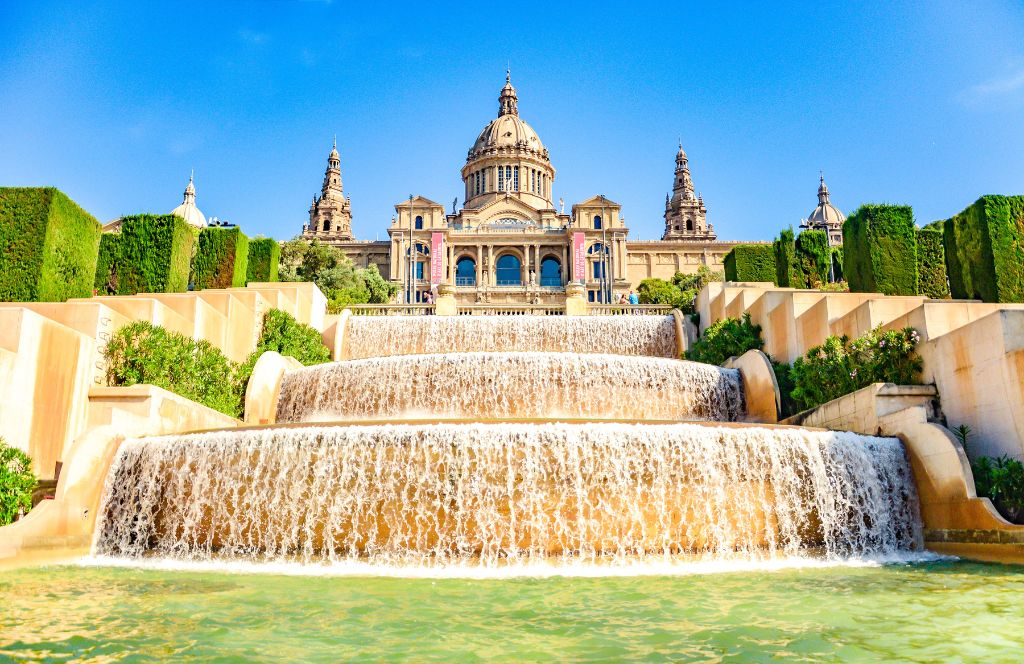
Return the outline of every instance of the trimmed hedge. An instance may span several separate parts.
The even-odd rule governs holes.
[[[831,254],[827,235],[824,230],[804,230],[796,239],[795,246],[796,269],[801,273],[801,278],[807,288],[816,288],[829,282],[829,266]]]
[[[94,289],[97,294],[108,295],[117,293],[116,260],[120,235],[116,233],[103,233],[100,242],[94,280]]]
[[[249,240],[238,227],[223,228],[219,227],[210,227],[200,230],[197,248],[192,270],[192,282],[194,289],[242,287],[246,284],[249,247]]]
[[[1024,302],[1024,196],[989,195],[983,197],[944,224],[944,246],[950,289],[954,299],[980,299],[986,302]]]
[[[798,288],[806,288],[807,284],[797,266],[795,239],[793,229],[789,228],[781,231],[778,239],[773,242],[775,260],[776,276],[775,282],[779,287]]]
[[[934,299],[944,299],[949,297],[942,230],[926,227],[917,230],[917,261],[919,276],[919,293]]]
[[[912,209],[908,206],[865,204],[849,216],[843,226],[844,250],[844,274],[850,286],[851,292],[878,292],[888,295],[914,295],[918,293],[917,245]]]
[[[246,282],[273,282],[278,281],[278,274],[281,252],[280,244],[272,238],[256,238],[249,241],[247,273]]]
[[[841,246],[832,247],[831,251],[831,255],[833,274],[835,282],[840,282],[845,281],[843,265],[844,257],[843,247]]]
[[[76,297],[89,297],[92,293],[101,229],[99,222],[56,188],[36,188],[2,187],[0,191],[0,301],[27,301],[60,302]]]
[[[763,244],[761,245],[740,245],[733,247],[724,259],[726,281],[741,282],[769,282],[776,283],[775,250],[772,245]]]
[[[190,267],[197,231],[181,218],[174,215],[157,215],[143,214],[123,218],[118,240],[109,258],[113,264],[112,279],[117,295],[131,295],[142,292],[185,292],[189,286]]]

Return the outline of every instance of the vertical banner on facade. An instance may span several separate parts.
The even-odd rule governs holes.
[[[572,260],[573,269],[572,273],[574,281],[585,282],[586,277],[585,272],[586,267],[584,243],[584,232],[574,232],[572,239]]]
[[[439,285],[443,280],[443,267],[444,247],[443,232],[432,232],[431,237],[430,258],[431,256],[430,283],[433,285]]]

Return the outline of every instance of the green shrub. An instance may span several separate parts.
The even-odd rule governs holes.
[[[779,287],[788,288],[807,288],[806,282],[797,266],[796,253],[796,246],[793,229],[789,228],[781,231],[779,238],[773,242],[776,274],[776,283]]]
[[[249,241],[246,282],[274,282],[278,280],[278,275],[281,252],[280,244],[272,238],[258,237]]]
[[[917,230],[917,260],[919,276],[919,293],[934,299],[943,299],[949,297],[945,259],[945,253],[943,247],[943,233],[938,229],[926,227]]]
[[[880,292],[887,295],[914,295],[918,293],[918,282],[916,232],[911,206],[882,205],[868,204],[862,206],[847,219],[843,226],[844,248],[844,274],[852,292]]]
[[[831,255],[833,274],[833,278],[835,282],[845,282],[845,278],[843,269],[844,253],[842,245],[833,247],[831,250]]]
[[[693,361],[716,365],[722,365],[729,357],[738,356],[751,349],[761,349],[764,343],[761,337],[761,326],[752,323],[750,313],[744,313],[742,320],[727,318],[718,321],[706,329],[704,333],[685,354],[686,359]]]
[[[142,214],[123,218],[118,240],[111,255],[113,265],[113,277],[117,295],[130,295],[142,292],[185,292],[189,286],[190,267],[197,231],[181,218],[174,215],[158,215]]]
[[[800,409],[812,408],[877,382],[902,384],[919,384],[922,361],[915,348],[921,337],[913,328],[884,331],[877,328],[852,341],[846,336],[829,336],[822,345],[811,348],[804,357],[796,359],[792,367],[793,392],[792,398]]]
[[[112,295],[117,293],[116,263],[117,257],[119,234],[115,233],[103,233],[100,242],[94,280],[94,291],[101,295]]]
[[[255,364],[261,355],[269,350],[293,357],[305,366],[319,364],[331,361],[330,350],[323,344],[320,332],[310,326],[300,323],[288,313],[277,309],[270,309],[264,317],[261,333],[256,349],[238,368],[235,381],[237,392],[238,413],[240,417],[244,409],[245,392]]]
[[[637,289],[637,293],[640,303],[647,304],[667,304],[679,309],[682,313],[689,314],[695,313],[694,301],[698,292],[708,283],[712,281],[722,281],[723,274],[711,271],[706,265],[700,265],[697,272],[692,274],[676,273],[670,282],[659,278],[650,278],[642,280]]]
[[[990,195],[983,197],[944,224],[944,244],[950,289],[954,298],[980,299],[986,302],[1024,302],[1024,196],[1009,196]]]
[[[831,251],[828,242],[828,237],[825,231],[809,229],[802,232],[795,240],[795,269],[801,274],[800,279],[806,288],[818,288],[829,282]]]
[[[1019,524],[1024,522],[1024,465],[1021,461],[1004,455],[998,458],[982,457],[976,459],[971,462],[977,495],[990,498],[999,511],[1010,521]]]
[[[32,508],[32,493],[37,483],[36,479],[31,469],[31,458],[19,449],[10,446],[0,437],[0,526],[8,525]]]
[[[724,259],[725,275],[725,280],[735,282],[768,282],[775,283],[777,278],[775,264],[775,248],[769,244],[760,244],[758,245],[740,245],[733,247]]]
[[[235,365],[207,340],[196,340],[151,324],[147,321],[137,321],[122,327],[114,334],[104,350],[107,365],[106,378],[109,386],[127,386],[137,384],[152,384],[229,415],[237,416],[238,408],[234,379]]]
[[[194,289],[242,287],[246,282],[248,261],[249,241],[238,227],[208,227],[200,230],[196,252],[192,270],[192,281]]]
[[[1,187],[0,192],[0,301],[27,301],[60,302],[76,297],[89,297],[92,293],[101,230],[99,222],[56,188],[35,188]]]
[[[281,245],[280,281],[310,281],[316,284],[328,299],[328,311],[335,314],[349,304],[376,303],[387,303],[397,291],[398,286],[384,280],[374,265],[364,269],[356,269],[350,259],[338,248],[320,243],[316,240],[310,242],[300,239],[294,239]]]

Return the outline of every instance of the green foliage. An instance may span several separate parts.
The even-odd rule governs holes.
[[[130,295],[142,292],[185,292],[189,284],[190,267],[197,231],[181,218],[174,215],[158,215],[142,214],[123,218],[119,235],[111,254],[112,276],[107,283],[113,283],[118,295]]]
[[[10,446],[0,437],[0,526],[10,524],[22,514],[27,513],[32,507],[32,493],[37,483],[36,479],[31,469],[31,458],[19,449]]]
[[[834,282],[845,282],[845,278],[843,269],[844,255],[843,246],[836,246],[831,248],[831,255],[833,274]],[[848,292],[848,287],[846,289]]]
[[[94,280],[94,291],[101,295],[111,295],[117,293],[116,267],[117,245],[120,235],[116,233],[103,233],[100,242]]]
[[[929,227],[917,229],[917,260],[919,276],[919,293],[934,299],[943,299],[949,297],[943,241],[943,234],[940,230]]]
[[[829,277],[831,252],[828,242],[828,236],[824,230],[804,230],[795,240],[795,269],[801,274],[800,279],[806,288],[818,288],[829,282]]]
[[[264,317],[261,333],[256,349],[238,368],[235,381],[237,391],[238,417],[244,411],[244,398],[249,379],[256,362],[263,353],[271,350],[292,357],[307,366],[331,361],[329,349],[323,344],[321,334],[310,326],[300,323],[288,313],[277,309],[270,309]]]
[[[397,285],[384,280],[375,266],[357,270],[348,257],[336,247],[319,243],[316,239],[311,242],[299,239],[294,239],[281,245],[280,281],[313,281],[328,298],[328,311],[335,314],[349,304],[376,303],[387,303],[397,291]]]
[[[101,232],[99,222],[56,188],[1,187],[0,192],[0,301],[30,301],[61,302],[74,297],[89,297],[92,292]]]
[[[966,450],[969,438],[972,433],[970,426],[966,424],[961,424],[952,431],[960,443]]]
[[[278,280],[278,274],[281,255],[281,245],[273,238],[258,237],[249,241],[247,271],[246,282],[274,282]]]
[[[775,280],[778,287],[791,288],[807,288],[806,281],[798,268],[796,260],[796,246],[793,229],[789,228],[781,231],[778,239],[773,242],[775,261],[776,276]]]
[[[640,303],[647,304],[667,304],[679,309],[682,313],[689,314],[695,313],[694,303],[697,293],[708,283],[714,281],[722,281],[722,274],[712,271],[705,265],[700,265],[697,272],[692,274],[676,273],[670,281],[657,278],[643,279],[637,289],[637,293]]]
[[[198,244],[192,269],[192,282],[195,289],[242,287],[246,282],[249,247],[249,240],[238,227],[206,227],[199,232]]]
[[[792,395],[795,385],[792,373],[792,369],[791,365],[769,358],[774,372],[779,389],[781,400],[781,417],[788,417],[800,411]]]
[[[740,245],[733,247],[724,259],[725,273],[725,280],[735,282],[768,282],[775,283],[777,279],[775,263],[775,248],[768,244],[759,244],[757,245]]]
[[[107,362],[106,382],[112,386],[127,386],[137,384],[152,384],[229,415],[237,416],[238,408],[234,379],[235,365],[210,343],[204,340],[198,341],[144,321],[136,321],[120,328],[112,337],[103,352]]]
[[[956,298],[980,299],[986,302],[1024,302],[1024,196],[1009,196],[990,195],[983,197],[944,224],[944,246],[951,294]]]
[[[846,281],[837,281],[832,283],[824,283],[817,289],[823,292],[840,292],[844,293],[849,292],[849,287]]]
[[[726,318],[712,324],[685,354],[686,359],[721,366],[729,357],[738,356],[751,349],[761,349],[764,343],[761,337],[761,326],[752,323],[750,313],[745,313],[742,319]]]
[[[793,398],[799,408],[804,409],[819,405],[877,382],[902,384],[919,384],[922,360],[915,350],[920,337],[914,328],[885,331],[877,328],[853,340],[846,336],[829,336],[822,345],[811,348],[804,357],[796,359],[792,366]]]
[[[843,272],[853,292],[880,292],[887,295],[913,295],[918,293],[917,244],[912,208],[908,206],[866,204],[862,206],[846,220],[843,227],[845,256]]]
[[[1024,523],[1024,465],[1021,461],[1004,455],[998,458],[980,457],[971,462],[977,495],[990,498],[999,511],[1009,520],[1015,523]]]

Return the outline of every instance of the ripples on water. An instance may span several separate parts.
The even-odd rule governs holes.
[[[260,661],[417,660],[447,661],[472,659],[521,660],[706,661],[719,659],[980,661],[1017,661],[1024,650],[1024,602],[1024,568],[954,562],[935,562],[915,565],[842,566],[675,577],[468,579],[318,578],[101,568],[59,567],[5,572],[0,581],[0,658],[114,661],[129,653],[150,659],[190,658],[195,661],[224,657]]]

